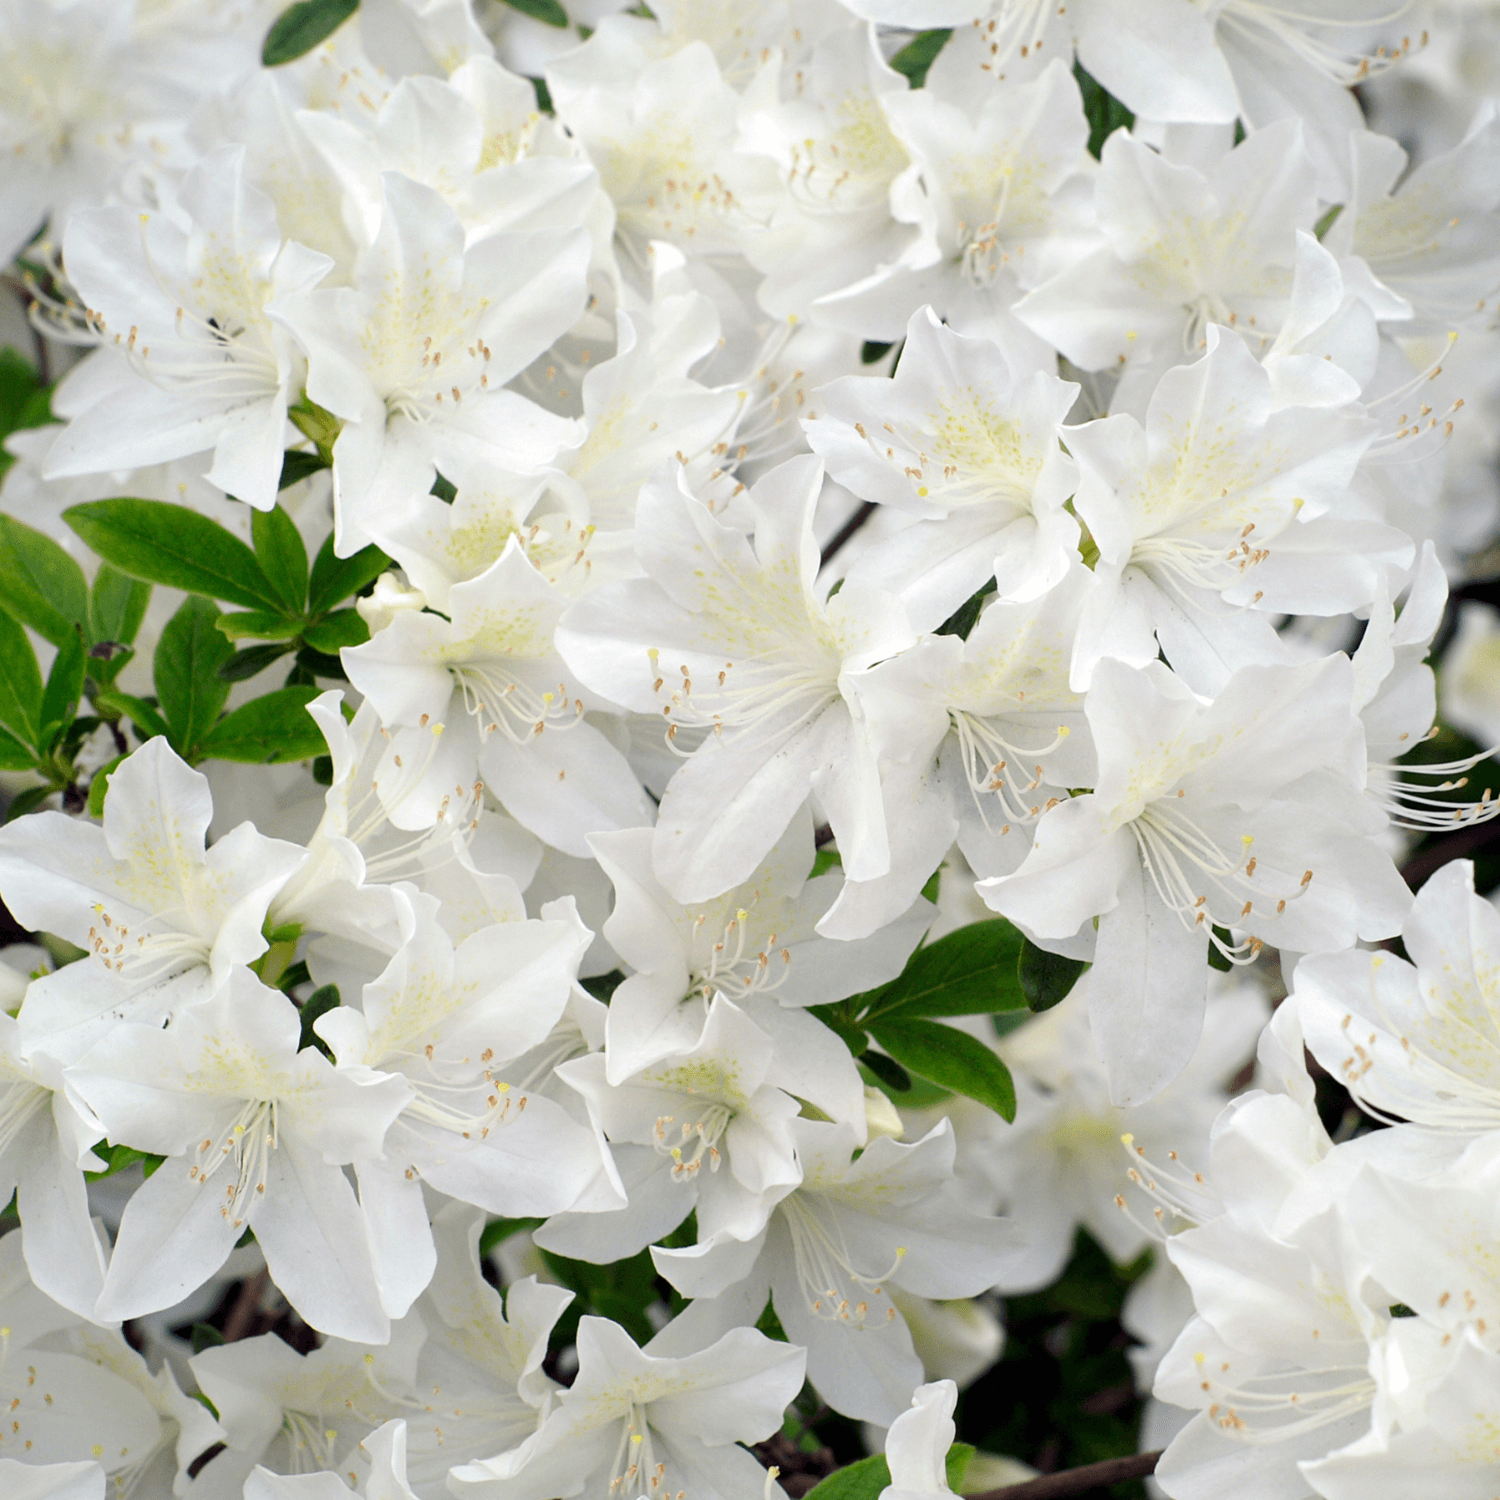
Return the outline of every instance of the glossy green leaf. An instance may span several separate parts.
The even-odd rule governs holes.
[[[341,649],[362,644],[370,639],[369,627],[355,609],[342,609],[334,612],[305,630],[302,637],[308,646],[325,655],[336,655]]]
[[[882,988],[856,998],[851,1004],[863,1006],[863,1018],[872,1022],[882,1016],[925,1017],[992,1013],[1021,1008],[1026,1002],[1017,975],[1017,962],[1024,939],[1010,923],[998,918],[968,925],[913,953],[901,975]]]
[[[1027,1007],[1033,1011],[1040,1012],[1050,1009],[1067,997],[1088,964],[1080,960],[1070,959],[1045,951],[1024,939],[1017,966],[1017,974]]]
[[[99,556],[123,573],[143,581],[170,586],[249,609],[281,612],[282,602],[250,547],[213,521],[188,508],[167,502],[122,498],[74,505],[62,517]]]
[[[333,539],[331,534],[320,550],[312,568],[308,604],[309,612],[316,615],[324,613],[347,598],[363,589],[391,565],[391,561],[377,546],[369,546],[347,558],[338,558],[333,551]]]
[[[129,718],[141,737],[170,736],[169,728],[159,709],[139,697],[112,689],[94,695],[95,709],[108,718]]]
[[[289,449],[284,452],[283,463],[278,486],[279,490],[284,490],[308,478],[313,474],[330,467],[322,454]]]
[[[921,32],[891,58],[891,66],[894,70],[905,75],[914,89],[922,87],[930,67],[952,34],[952,28],[941,28]]]
[[[557,28],[566,28],[570,24],[568,14],[559,0],[504,0],[512,8],[523,14]]]
[[[48,785],[26,787],[11,799],[5,809],[3,821],[7,823],[14,821],[39,808],[56,789]]]
[[[42,385],[36,367],[16,350],[8,347],[0,350],[0,439],[20,430],[44,425],[51,420],[50,401],[51,386]],[[0,447],[0,477],[14,461],[14,456]]]
[[[0,515],[0,601],[7,610],[54,644],[61,644],[78,624],[86,624],[88,616],[88,586],[80,565],[53,539],[9,516]]]
[[[338,986],[333,983],[316,989],[302,1004],[299,1009],[301,1027],[299,1045],[299,1051],[312,1047],[329,1056],[328,1044],[314,1030],[316,1021],[329,1011],[340,1006],[341,998]]]
[[[230,689],[219,675],[219,667],[233,655],[233,647],[217,627],[220,611],[210,600],[191,594],[164,628],[154,656],[154,679],[161,711],[169,727],[169,738],[175,750],[186,759],[195,759],[194,751],[218,718]]]
[[[238,650],[232,657],[219,668],[219,675],[226,682],[236,682],[249,680],[286,655],[293,649],[289,642],[254,646]]]
[[[128,576],[104,562],[99,567],[89,594],[88,611],[90,641],[95,644],[109,642],[127,645],[133,643],[140,629],[152,592],[151,585]]]
[[[308,581],[308,560],[305,545],[295,524],[280,505],[265,511],[255,510],[252,515],[252,537],[255,553],[267,577],[291,613],[300,616],[305,609]]]
[[[38,746],[43,684],[34,650],[22,626],[8,614],[0,610],[0,724],[29,746]]]
[[[1131,129],[1135,116],[1126,106],[1108,92],[1079,64],[1074,65],[1075,78],[1079,85],[1085,112],[1090,128],[1088,150],[1096,160],[1100,157],[1103,144],[1116,129]]]
[[[1015,1116],[1016,1100],[1013,1082],[1005,1064],[988,1046],[966,1033],[930,1020],[900,1018],[881,1021],[871,1027],[872,1035],[885,1052],[907,1069],[951,1091],[971,1097],[1012,1122]]]
[[[859,1058],[859,1063],[885,1087],[900,1094],[908,1094],[912,1088],[912,1080],[903,1067],[892,1058],[868,1049]]]
[[[250,701],[230,713],[205,734],[198,745],[202,757],[263,764],[280,763],[308,759],[327,752],[326,742],[315,721],[304,709],[318,694],[316,688],[303,686],[280,689]]]
[[[358,9],[359,0],[298,0],[279,16],[268,32],[262,51],[262,62],[267,67],[283,66],[304,55],[325,40]]]
[[[881,1453],[868,1456],[837,1470],[820,1481],[808,1494],[808,1500],[872,1500],[877,1500],[882,1491],[891,1485],[891,1476],[886,1456]]]
[[[76,715],[83,690],[85,674],[85,655],[81,628],[75,625],[60,645],[45,683],[41,706],[41,739],[44,747],[50,750],[72,722]]]
[[[250,639],[293,640],[297,638],[302,627],[302,622],[282,614],[258,610],[232,612],[220,615],[217,627],[226,638],[231,640]]]
[[[121,1144],[102,1143],[94,1148],[95,1154],[106,1163],[103,1170],[87,1172],[86,1176],[92,1181],[113,1175],[138,1163],[144,1163],[147,1175],[162,1163],[164,1157],[143,1151]]]
[[[102,818],[109,782],[114,772],[126,757],[118,755],[95,773],[90,783],[87,807],[90,817]]]
[[[0,770],[13,771],[30,769],[36,764],[37,756],[8,731],[0,728]]]

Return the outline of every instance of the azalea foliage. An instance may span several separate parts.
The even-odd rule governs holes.
[[[659,0],[0,0],[0,237],[9,317],[0,354],[0,1201],[0,1494],[217,1500],[630,1500],[939,1500],[1109,1459],[1176,1500],[1489,1494],[1500,1459],[1500,934],[1495,743],[1500,740],[1500,12],[1486,5],[1162,0]]]

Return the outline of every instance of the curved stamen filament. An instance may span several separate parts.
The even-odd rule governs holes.
[[[1282,895],[1252,882],[1259,861],[1251,852],[1254,841],[1251,835],[1242,836],[1242,854],[1234,861],[1196,823],[1161,799],[1151,804],[1129,825],[1136,841],[1144,869],[1161,901],[1189,928],[1207,927],[1210,942],[1222,956],[1237,964],[1254,962],[1264,942],[1253,934],[1240,944],[1228,944],[1213,931],[1214,925],[1242,927],[1253,913],[1263,920],[1272,920],[1309,888],[1313,871],[1305,871],[1297,887]],[[1244,901],[1238,913],[1214,913],[1209,907],[1204,882],[1232,902]]]
[[[1053,796],[1040,803],[1032,795],[1044,784],[1045,774],[1042,762],[1068,739],[1070,730],[1060,725],[1050,743],[1034,748],[1020,748],[1005,737],[996,720],[983,718],[968,711],[950,708],[950,718],[960,745],[967,780],[982,820],[989,829],[985,794],[993,794],[1007,823],[999,832],[1007,832],[1011,823],[1029,823],[1062,800]]]
[[[451,666],[450,670],[462,693],[465,707],[480,723],[483,734],[500,732],[515,745],[523,745],[547,729],[568,729],[581,722],[584,710],[581,700],[569,698],[566,685],[560,682],[556,691],[538,692],[508,675],[499,664],[474,662]]]
[[[790,1236],[799,1281],[813,1313],[821,1318],[862,1328],[872,1311],[884,1306],[884,1322],[891,1323],[897,1314],[882,1284],[895,1274],[906,1254],[905,1247],[898,1247],[891,1265],[882,1273],[868,1274],[855,1270],[842,1234],[835,1219],[831,1230],[801,1192],[793,1192],[777,1206]]]

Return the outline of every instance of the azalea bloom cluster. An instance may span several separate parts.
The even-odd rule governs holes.
[[[1493,1250],[1500,1153],[1500,919],[1463,861],[1414,883],[1448,828],[1473,838],[1500,805],[1475,792],[1500,724],[1500,617],[1482,603],[1500,524],[1492,414],[1500,389],[1500,82],[1455,64],[1494,17],[1374,1],[668,0],[633,8],[597,0],[0,0],[0,236],[40,402],[13,416],[0,503],[0,893],[17,939],[0,951],[0,1192],[19,1226],[0,1239],[0,1486],[6,1495],[408,1500],[759,1500],[832,1415],[869,1444],[858,1500],[974,1494],[1031,1471],[959,1443],[959,1392],[1000,1368],[1003,1303],[1051,1287],[1087,1241],[1136,1278],[1120,1312],[1161,1490],[1176,1500],[1489,1494],[1500,1459],[1500,1276]]]

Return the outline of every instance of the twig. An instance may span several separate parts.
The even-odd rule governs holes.
[[[248,1335],[256,1318],[268,1280],[268,1271],[263,1269],[245,1280],[238,1295],[227,1316],[223,1330],[225,1342],[234,1342]]]
[[[1092,1489],[1131,1479],[1140,1478],[1152,1474],[1162,1453],[1158,1450],[1103,1461],[1038,1477],[1019,1483],[969,1496],[966,1500],[1060,1500],[1064,1497],[1081,1495]]]
[[[835,534],[823,550],[821,556],[821,563],[826,565],[866,523],[877,508],[876,502],[861,502],[859,507]]]

